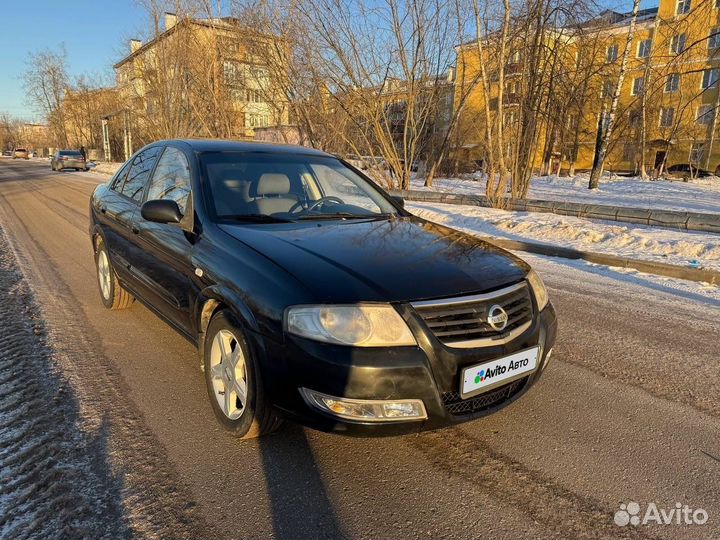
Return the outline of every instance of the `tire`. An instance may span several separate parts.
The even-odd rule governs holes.
[[[282,422],[272,410],[264,391],[257,360],[250,347],[243,331],[229,310],[222,310],[213,317],[205,334],[205,341],[203,349],[203,363],[206,386],[212,409],[220,425],[232,436],[243,439],[250,439],[271,433],[279,428]],[[225,389],[230,385],[234,388],[229,397],[225,398]],[[245,400],[241,399],[244,387]]]
[[[134,297],[121,286],[114,271],[109,255],[102,239],[97,239],[95,254],[96,271],[98,279],[98,286],[101,299],[105,307],[112,310],[116,310],[128,308],[134,301]]]

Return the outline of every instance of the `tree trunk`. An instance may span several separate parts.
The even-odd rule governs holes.
[[[617,82],[613,96],[610,109],[607,115],[607,120],[603,122],[603,115],[601,115],[598,137],[599,141],[596,145],[596,152],[590,177],[588,189],[597,189],[599,185],[599,181],[607,154],[610,138],[612,136],[619,99],[626,72],[628,59],[631,50],[635,32],[638,12],[640,4],[640,0],[633,0],[633,6],[630,24],[627,36],[625,49],[624,49]]]

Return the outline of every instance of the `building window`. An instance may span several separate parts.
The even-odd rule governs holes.
[[[512,65],[513,64],[517,64],[520,62],[521,58],[521,51],[516,49],[511,51],[509,56],[508,63]]]
[[[673,93],[678,91],[679,87],[680,78],[680,74],[674,73],[667,76],[666,82],[664,90],[667,93]]]
[[[269,115],[265,114],[248,114],[247,117],[246,125],[252,128],[266,127],[269,126]]]
[[[702,105],[698,107],[697,114],[696,123],[704,125],[708,125],[712,123],[714,116],[714,109],[712,105]]]
[[[720,8],[720,0],[714,0],[714,7],[716,8]]]
[[[618,47],[617,43],[612,45],[608,46],[606,52],[606,57],[607,63],[613,63],[617,60],[618,54]]]
[[[650,56],[652,41],[651,39],[646,39],[639,42],[637,52],[637,58],[646,58]]]
[[[664,128],[668,128],[673,125],[674,115],[674,108],[670,107],[664,107],[660,109],[660,116],[659,127]]]
[[[241,80],[241,71],[240,67],[236,62],[228,61],[223,61],[223,72],[224,80],[226,84],[238,84]]]
[[[688,14],[691,8],[691,0],[677,0],[676,14],[680,15],[681,14]]]
[[[263,102],[262,96],[262,92],[257,89],[246,89],[246,102],[258,103]]]
[[[709,49],[715,49],[720,47],[720,27],[715,27],[711,29],[708,40],[708,45]]]
[[[679,55],[685,50],[686,40],[686,34],[682,34],[676,35],[671,38],[670,49],[671,54]]]
[[[705,151],[705,143],[693,143],[691,148],[690,157],[690,162],[697,164],[703,159]]]
[[[638,128],[640,126],[641,116],[641,111],[637,110],[634,110],[630,112],[629,119],[629,123],[630,127],[634,128]]]
[[[706,89],[713,88],[717,87],[718,77],[720,74],[720,70],[717,68],[710,69],[703,70],[702,84],[701,89]]]
[[[638,95],[642,93],[644,88],[644,77],[638,77],[633,80],[632,90],[631,95]]]
[[[601,98],[607,98],[613,96],[615,87],[614,86],[612,82],[606,80],[605,82],[604,80],[601,89]]]

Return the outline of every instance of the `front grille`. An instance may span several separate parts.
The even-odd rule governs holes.
[[[412,304],[427,326],[440,341],[450,346],[462,347],[490,345],[506,341],[525,330],[531,322],[533,317],[531,294],[526,281],[491,293],[441,300],[416,302]],[[499,331],[488,324],[488,312],[493,305],[498,305],[504,309],[508,316],[507,327]]]
[[[450,414],[457,415],[465,415],[475,413],[496,406],[509,399],[519,392],[527,381],[527,377],[525,377],[502,386],[489,392],[467,399],[463,400],[458,392],[444,392],[442,395],[442,400],[446,409]]]

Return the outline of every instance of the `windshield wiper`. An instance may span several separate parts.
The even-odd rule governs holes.
[[[257,223],[291,223],[293,220],[273,216],[265,214],[239,214],[235,215],[226,215],[220,216],[220,219],[240,222]]]
[[[389,214],[360,214],[344,213],[323,214],[314,214],[299,216],[297,220],[312,220],[335,219],[376,219],[389,216]]]

